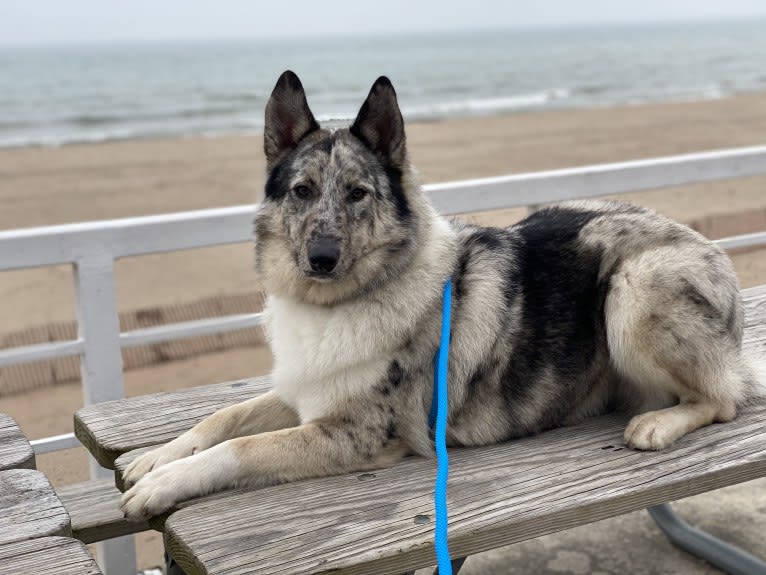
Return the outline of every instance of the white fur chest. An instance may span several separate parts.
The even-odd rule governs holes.
[[[274,359],[273,377],[276,390],[282,400],[297,410],[303,423],[331,413],[339,406],[369,390],[385,375],[390,349],[385,337],[378,337],[379,331],[370,321],[370,313],[354,313],[360,310],[342,307],[330,309],[271,296],[267,305],[267,323]]]

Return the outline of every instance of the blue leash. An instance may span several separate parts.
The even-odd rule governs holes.
[[[443,287],[442,319],[440,343],[435,361],[435,378],[432,401],[429,417],[429,425],[432,430],[435,424],[434,438],[437,457],[437,472],[434,491],[435,525],[434,539],[439,575],[452,575],[452,565],[448,548],[447,528],[448,514],[446,496],[449,464],[446,443],[446,436],[448,409],[448,395],[447,382],[449,350],[451,327],[451,306],[452,284],[450,277]]]

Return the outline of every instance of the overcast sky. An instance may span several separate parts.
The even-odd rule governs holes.
[[[766,16],[766,0],[474,0],[458,2],[443,0],[389,0],[370,2],[362,0],[266,1],[247,0],[0,0],[0,43],[67,43],[207,38],[249,38],[256,37],[353,35],[452,29],[541,27],[607,23],[712,19]]]

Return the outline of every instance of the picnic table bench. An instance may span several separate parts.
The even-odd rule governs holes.
[[[0,574],[68,575],[100,575],[100,570],[82,542],[71,538],[72,533],[70,517],[45,475],[35,469],[35,457],[31,445],[14,420],[6,414],[0,414]]]
[[[615,413],[535,436],[489,447],[452,449],[449,491],[450,545],[453,557],[465,556],[646,507],[674,542],[698,553],[732,573],[766,573],[763,563],[681,523],[665,503],[766,475],[766,400],[745,407],[734,422],[709,426],[686,436],[662,452],[639,452],[624,447],[623,430],[628,419]],[[390,469],[310,480],[260,489],[238,489],[186,502],[177,511],[150,521],[151,526],[164,531],[167,550],[186,573],[402,573],[433,564],[433,490],[434,460],[412,457]],[[152,446],[172,439],[214,411],[270,389],[268,377],[101,403],[83,408],[75,414],[75,434],[103,466],[114,469],[118,488],[126,465]],[[746,321],[744,345],[747,351],[766,358],[766,286],[744,290]]]

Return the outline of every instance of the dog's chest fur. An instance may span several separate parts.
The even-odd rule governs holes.
[[[270,338],[275,361],[273,374],[275,386],[281,399],[297,410],[303,422],[323,417],[353,398],[365,393],[384,375],[391,351],[388,339],[376,329],[374,313],[354,313],[360,311],[351,306],[347,309],[329,309],[272,296],[268,304]]]

